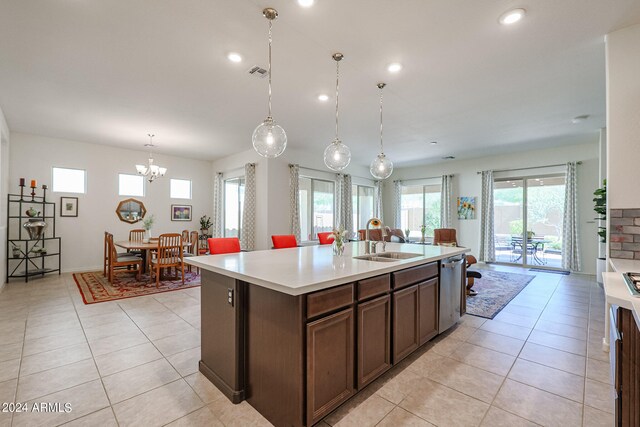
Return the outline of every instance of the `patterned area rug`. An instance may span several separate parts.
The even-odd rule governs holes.
[[[156,289],[155,279],[152,283],[148,274],[141,275],[141,280],[137,281],[134,274],[128,274],[122,273],[117,275],[113,283],[109,283],[102,271],[96,271],[90,272],[72,274],[85,304],[89,304],[135,297],[178,290],[200,286],[200,276],[194,272],[189,272],[185,271],[185,282],[184,287],[180,278],[177,280],[162,280]]]
[[[532,281],[535,275],[528,275],[487,270],[480,270],[482,277],[481,279],[476,279],[473,289],[477,291],[479,295],[467,297],[467,313],[484,318],[492,319],[517,295]]]

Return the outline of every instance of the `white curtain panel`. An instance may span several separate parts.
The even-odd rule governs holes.
[[[493,170],[482,171],[482,185],[481,208],[481,225],[480,248],[479,260],[485,262],[495,262],[495,256],[494,221],[494,188]]]
[[[581,268],[579,247],[578,212],[578,189],[576,169],[576,162],[568,162],[566,172],[566,186],[564,207],[563,230],[562,257],[562,268],[578,272]]]
[[[401,199],[402,181],[394,181],[393,207],[394,214],[393,223],[394,228],[401,228]]]
[[[250,251],[255,249],[256,219],[256,175],[255,171],[256,165],[253,163],[247,163],[245,166],[245,179],[244,202],[244,206],[242,218],[241,245],[243,249]]]
[[[441,228],[451,228],[452,224],[451,218],[452,202],[452,179],[451,175],[442,175],[441,196]]]
[[[336,174],[337,196],[337,205],[336,209],[337,215],[335,227],[343,227],[349,234],[353,228],[352,196],[352,179],[350,175],[346,174]]]
[[[300,242],[301,235],[300,222],[299,191],[299,165],[295,164],[290,164],[290,221],[291,233],[295,236],[297,241]]]
[[[216,173],[214,180],[213,204],[213,208],[212,221],[213,225],[212,236],[215,237],[222,237],[222,226],[223,204],[223,173]]]
[[[383,200],[382,198],[383,194],[383,189],[384,185],[383,181],[374,181],[374,216],[378,218],[384,222],[383,215]]]

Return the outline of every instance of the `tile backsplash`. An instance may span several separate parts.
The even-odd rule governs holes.
[[[633,259],[640,260],[640,209],[610,209],[610,233],[609,242],[610,257],[614,258]]]

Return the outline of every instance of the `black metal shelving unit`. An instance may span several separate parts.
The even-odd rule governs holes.
[[[7,252],[6,269],[7,273],[6,282],[11,278],[23,278],[27,283],[30,277],[43,276],[48,273],[56,272],[61,273],[61,238],[56,236],[55,224],[56,206],[55,202],[47,202],[44,196],[24,196],[17,194],[8,194],[7,235]],[[23,224],[32,218],[24,213],[31,207],[42,213],[34,219],[46,221],[47,225],[40,239],[30,239],[28,232],[23,229]],[[19,255],[14,257],[13,247],[18,247]],[[34,248],[43,248],[47,252],[34,252]]]

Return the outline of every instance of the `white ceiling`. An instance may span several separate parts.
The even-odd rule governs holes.
[[[385,81],[385,151],[397,166],[438,161],[444,155],[463,157],[576,143],[592,138],[605,123],[605,77],[604,34],[640,21],[640,0],[534,0],[402,0],[318,0],[311,9],[300,8],[295,0],[181,0],[48,0],[44,1],[0,0],[0,103],[12,131],[141,149],[148,132],[155,132],[159,152],[209,160],[250,149],[252,130],[266,115],[267,80],[249,76],[246,71],[255,64],[266,67],[266,21],[261,14],[262,7],[273,6],[281,13],[274,25],[273,117],[286,129],[291,147],[321,153],[334,136],[334,98],[324,104],[316,100],[318,93],[334,93],[335,64],[330,55],[338,50],[346,55],[341,65],[341,138],[353,151],[355,164],[367,165],[376,154],[378,137],[378,81]],[[528,9],[523,22],[508,28],[497,23],[500,13],[517,6]],[[385,65],[396,60],[405,66],[399,74],[389,75]],[[241,53],[245,60],[237,65],[225,58],[232,51]],[[591,118],[575,126],[570,119],[585,113]]]

